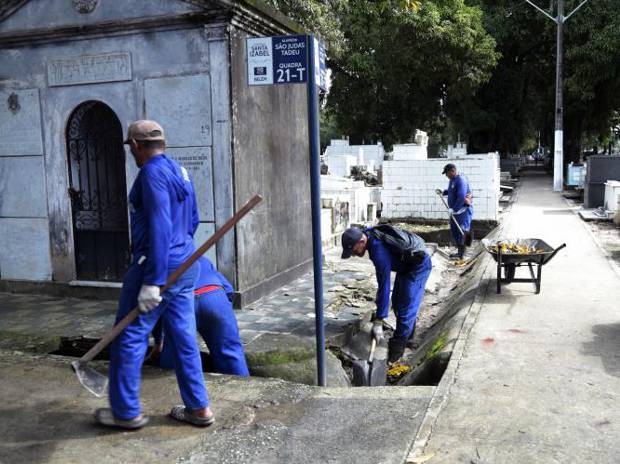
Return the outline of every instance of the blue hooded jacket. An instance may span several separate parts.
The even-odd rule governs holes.
[[[376,298],[377,312],[377,317],[383,319],[388,316],[391,284],[391,272],[402,273],[406,273],[410,272],[414,269],[414,265],[405,263],[401,261],[400,256],[379,239],[372,237],[367,233],[373,229],[367,227],[364,231],[368,238],[368,243],[367,248],[370,258],[373,263],[375,268],[378,287]]]
[[[132,246],[132,261],[136,261],[142,256],[146,256],[143,284],[152,285],[165,285],[170,268],[176,268],[195,251],[193,236],[199,221],[194,190],[187,171],[163,154],[150,158],[140,171],[133,185],[129,196]]]

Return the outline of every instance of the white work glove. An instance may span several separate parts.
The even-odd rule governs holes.
[[[437,189],[435,190],[436,194],[443,196],[443,190],[439,189]]]
[[[378,343],[383,337],[383,321],[381,320],[375,320],[373,324],[372,331],[372,335]]]
[[[147,313],[157,307],[161,303],[162,299],[160,292],[160,287],[152,285],[142,285],[138,298],[138,305],[140,312]]]
[[[453,215],[454,214],[454,210],[451,208],[449,208],[448,211],[450,215]]]

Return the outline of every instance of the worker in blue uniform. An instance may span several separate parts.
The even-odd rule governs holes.
[[[372,330],[375,339],[380,340],[383,336],[383,320],[388,316],[391,282],[391,272],[396,272],[392,297],[392,307],[395,313],[397,322],[394,333],[388,343],[388,362],[393,363],[402,357],[408,340],[413,337],[419,308],[422,302],[427,281],[432,269],[431,257],[426,252],[424,241],[416,236],[419,249],[419,260],[414,263],[405,263],[395,250],[391,249],[381,240],[373,236],[372,229],[349,228],[342,234],[343,259],[347,259],[352,255],[362,257],[367,250],[375,268],[378,287],[376,299],[377,308]]]
[[[234,289],[227,279],[219,272],[215,268],[209,259],[203,257],[199,259],[200,273],[195,288],[195,312],[197,329],[207,345],[211,359],[214,371],[223,374],[243,376],[250,376],[232,304]],[[162,327],[159,323],[153,333],[155,339],[154,354],[159,357],[159,365],[164,368],[174,368],[174,361],[172,346],[169,342],[169,335],[164,332],[162,337]]]
[[[198,262],[192,266],[161,294],[161,287],[167,283],[167,277],[192,255],[195,250],[192,238],[198,223],[198,216],[194,190],[186,170],[165,155],[165,140],[163,128],[155,121],[141,120],[130,124],[126,141],[140,170],[129,195],[131,223],[132,262],[124,278],[116,321],[120,320],[137,305],[141,313],[113,342],[111,348],[109,374],[109,398],[111,408],[103,408],[96,411],[96,420],[103,425],[126,429],[137,429],[147,424],[148,418],[141,409],[140,398],[141,368],[148,345],[148,337],[159,318],[168,334],[183,405],[173,407],[170,414],[173,418],[199,426],[206,426],[214,422],[214,415],[210,408],[195,333],[194,300],[193,296],[194,284],[199,272]]]
[[[449,185],[447,190],[436,189],[436,193],[446,196],[447,194],[448,200],[449,213],[458,223],[463,232],[467,234],[470,232],[473,213],[472,197],[470,187],[468,181],[465,176],[461,175],[454,164],[449,163],[444,166],[442,173],[449,179]],[[450,219],[450,227],[453,240],[457,247],[458,252],[450,257],[454,258],[463,259],[466,247],[465,238],[455,223],[453,219]]]

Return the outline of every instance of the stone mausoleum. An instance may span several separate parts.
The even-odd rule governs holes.
[[[304,85],[247,86],[246,37],[299,33],[296,25],[258,1],[104,0],[3,0],[0,4],[0,284],[0,288],[110,286],[120,281],[128,264],[129,248],[127,194],[138,170],[122,142],[128,124],[135,119],[155,119],[163,125],[168,138],[168,153],[191,171],[196,187],[201,220],[196,240],[199,245],[254,194],[261,194],[265,200],[210,252],[210,256],[238,290],[237,306],[250,302],[308,270],[311,262],[311,225],[306,93]]]

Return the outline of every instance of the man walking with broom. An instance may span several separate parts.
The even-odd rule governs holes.
[[[467,179],[458,173],[456,165],[449,163],[444,166],[442,174],[449,178],[449,185],[447,190],[436,189],[436,193],[442,197],[447,194],[448,200],[447,206],[450,217],[450,227],[453,240],[457,246],[458,252],[451,258],[463,259],[466,246],[471,245],[472,238],[471,231],[471,225],[473,214],[472,197],[469,185]]]
[[[198,217],[193,186],[186,170],[165,155],[164,131],[156,121],[141,120],[130,124],[126,141],[140,171],[129,194],[131,216],[132,262],[124,278],[117,316],[117,323],[137,305],[142,313],[122,331],[112,344],[109,373],[109,398],[111,407],[97,410],[95,416],[98,424],[125,429],[139,429],[148,423],[148,418],[141,409],[140,398],[141,369],[148,344],[148,337],[160,317],[170,339],[177,379],[184,404],[172,408],[170,414],[173,418],[199,426],[206,426],[214,423],[214,415],[210,410],[195,333],[194,299],[193,292],[199,269],[198,262],[193,265],[161,294],[161,288],[167,283],[167,277],[194,253],[193,235],[198,223]]]

